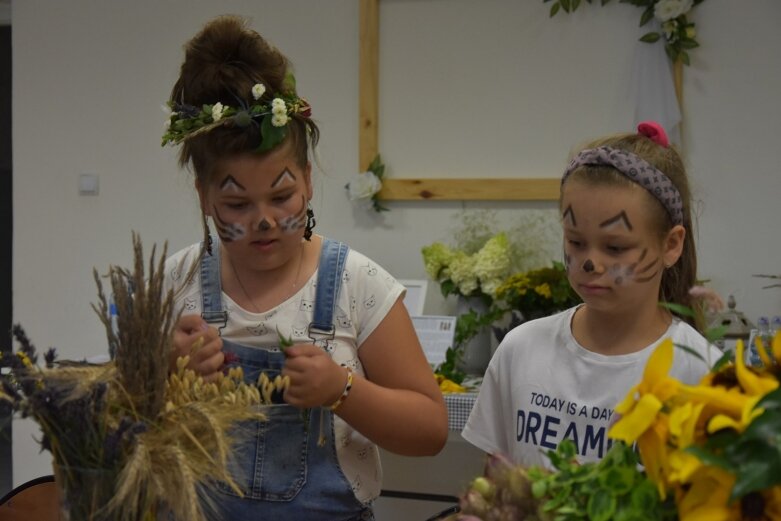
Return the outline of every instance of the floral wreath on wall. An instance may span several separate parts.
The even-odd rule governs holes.
[[[661,24],[661,31],[654,31],[648,32],[639,38],[640,42],[655,43],[664,37],[666,53],[673,63],[680,62],[686,65],[690,65],[689,50],[699,47],[696,37],[695,24],[687,19],[687,15],[693,7],[703,2],[705,0],[619,0],[619,3],[627,3],[643,8],[639,26],[644,26],[654,18]],[[581,4],[581,0],[555,0],[550,9],[550,17],[555,16],[561,9],[568,13],[575,11]],[[602,7],[611,0],[599,0]],[[593,0],[586,0],[590,5]],[[542,0],[546,3],[553,0]]]

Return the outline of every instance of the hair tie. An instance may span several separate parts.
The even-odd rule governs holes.
[[[637,129],[638,133],[647,137],[656,143],[666,148],[669,148],[669,143],[668,138],[664,129],[660,124],[654,121],[645,121],[638,124]]]

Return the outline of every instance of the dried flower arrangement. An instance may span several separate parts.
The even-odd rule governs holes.
[[[51,452],[56,479],[62,494],[63,510],[67,519],[138,521],[173,517],[199,521],[212,517],[207,495],[199,493],[212,481],[223,481],[240,493],[230,473],[231,446],[238,431],[230,428],[242,420],[263,418],[258,388],[244,383],[241,369],[233,369],[216,381],[208,383],[187,368],[188,357],[178,359],[178,372],[168,375],[168,362],[175,320],[172,292],[163,293],[163,266],[166,250],[156,263],[154,248],[149,261],[149,273],[145,275],[143,249],[138,235],[133,235],[135,264],[132,272],[112,266],[108,273],[118,315],[113,318],[97,270],[95,274],[100,304],[93,306],[105,326],[109,342],[116,347],[116,360],[102,365],[57,361],[53,348],[45,354],[45,367],[38,366],[36,350],[21,327],[15,326],[13,332],[20,349],[0,359],[0,400],[40,424],[42,448]]]

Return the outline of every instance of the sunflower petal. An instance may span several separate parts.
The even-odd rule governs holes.
[[[628,444],[632,443],[640,437],[654,422],[657,414],[662,409],[662,402],[655,396],[651,394],[645,394],[640,399],[632,410],[620,418],[617,423],[612,426],[608,434],[612,438],[624,441]]]

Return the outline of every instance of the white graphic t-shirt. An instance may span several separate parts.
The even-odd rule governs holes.
[[[337,304],[334,312],[335,336],[333,340],[318,340],[317,344],[324,348],[336,363],[351,368],[356,374],[365,375],[358,355],[360,346],[381,322],[398,298],[403,295],[405,288],[381,267],[360,253],[350,249],[347,257]],[[262,349],[278,350],[278,330],[283,335],[292,339],[294,343],[311,343],[308,333],[308,327],[313,317],[317,270],[297,293],[276,307],[260,314],[248,311],[240,307],[223,292],[222,302],[228,313],[228,322],[222,333],[223,337],[237,343]],[[358,500],[367,503],[379,495],[382,475],[378,450],[375,444],[357,432],[339,417],[334,415],[335,439],[338,461]],[[201,300],[200,277],[198,270],[189,281],[184,281],[200,251],[200,244],[195,244],[176,253],[166,261],[166,289],[173,287],[176,297],[176,311],[182,309],[183,314],[201,314]]]
[[[558,314],[525,323],[509,332],[499,346],[488,367],[475,404],[462,434],[465,439],[485,452],[506,454],[517,464],[551,467],[546,454],[550,450],[554,450],[563,439],[571,439],[577,447],[578,459],[583,462],[601,459],[612,444],[607,435],[615,407],[641,379],[648,357],[662,340],[671,337],[674,343],[687,346],[701,355],[705,362],[681,349],[675,348],[671,376],[687,384],[696,384],[721,355],[721,351],[709,344],[694,328],[676,318],[662,337],[642,350],[631,354],[608,356],[589,351],[577,343],[571,332],[571,321],[577,307]]]

